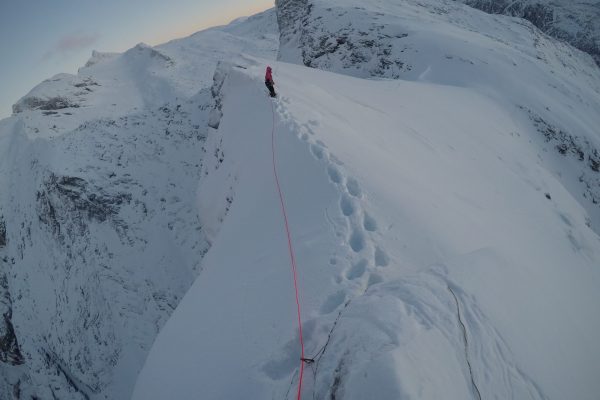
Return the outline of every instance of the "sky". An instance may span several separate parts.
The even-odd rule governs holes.
[[[62,72],[75,73],[90,58],[92,50],[107,52],[122,52],[142,42],[152,45],[160,44],[176,38],[183,37],[208,27],[225,24],[237,17],[254,14],[273,6],[275,0],[71,0],[0,0],[0,119],[12,115],[12,105],[40,82]]]

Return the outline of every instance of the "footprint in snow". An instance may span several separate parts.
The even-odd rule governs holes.
[[[340,208],[342,212],[343,215],[347,217],[351,216],[354,212],[355,208],[352,200],[347,194],[343,194],[340,201]]]
[[[375,219],[367,213],[365,212],[363,216],[363,223],[364,229],[370,232],[376,232],[377,230],[377,223]]]
[[[314,131],[310,125],[305,124],[300,128],[306,130],[309,134],[314,136],[315,134],[315,132]]]
[[[349,241],[350,246],[354,252],[358,253],[363,250],[366,244],[366,241],[364,233],[360,230],[354,230],[351,235]]]
[[[384,267],[389,265],[389,257],[386,252],[379,247],[376,247],[374,256],[375,258],[375,265],[380,267]]]
[[[361,189],[356,179],[350,177],[347,181],[346,186],[348,191],[352,196],[356,197],[360,197],[362,193]]]
[[[311,144],[310,148],[312,153],[318,160],[322,160],[326,157],[325,150],[323,147],[315,144]],[[308,135],[307,137],[306,141],[307,139],[308,141]],[[306,135],[305,133],[303,136]]]
[[[362,277],[365,273],[368,265],[368,261],[365,259],[361,259],[360,261],[356,263],[350,268],[347,270],[345,275],[347,280],[354,280]]]
[[[331,165],[328,168],[328,172],[330,179],[333,183],[340,184],[341,184],[343,179],[342,175],[338,169],[335,166]]]
[[[339,291],[334,294],[329,296],[325,302],[320,309],[321,314],[328,314],[336,310],[339,306],[345,302],[347,294],[343,291]]]
[[[371,273],[369,277],[369,282],[368,280],[367,286],[368,288],[376,284],[383,282],[383,278],[379,275],[374,273]]]

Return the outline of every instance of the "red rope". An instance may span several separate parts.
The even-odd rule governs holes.
[[[272,127],[272,148],[273,170],[276,185],[279,196],[285,227],[288,243],[288,247],[290,258],[294,285],[297,310],[297,315],[299,335],[299,340],[301,348],[301,357],[298,388],[297,395],[297,400],[301,400],[301,392],[303,380],[304,360],[305,359],[301,317],[301,310],[300,306],[297,273],[297,266],[290,232],[285,204],[277,172],[275,152],[275,116],[273,103],[271,100],[271,105],[273,118]]]

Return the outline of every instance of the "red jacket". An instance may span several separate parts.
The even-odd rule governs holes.
[[[270,66],[268,66],[266,70],[265,78],[265,82],[269,82],[274,83],[273,81],[272,74],[272,70]]]

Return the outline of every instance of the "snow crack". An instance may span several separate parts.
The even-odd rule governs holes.
[[[6,224],[2,216],[0,214],[0,248],[5,247],[6,245]]]
[[[482,400],[481,394],[477,385],[474,379],[471,363],[469,358],[468,349],[469,344],[468,339],[466,327],[462,319],[460,309],[458,298],[450,286],[446,286],[454,299],[456,306],[457,313],[457,317],[459,324],[461,328],[464,346],[465,359],[468,367],[469,373],[470,378],[473,390],[478,400]]]

